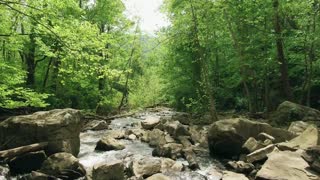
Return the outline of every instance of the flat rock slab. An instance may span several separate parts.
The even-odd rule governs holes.
[[[277,180],[281,179],[282,180],[318,180],[320,175],[316,173],[311,171],[309,166],[307,162],[302,158],[301,157],[302,152],[300,151],[293,152],[289,151],[276,151],[277,150],[274,151],[268,155],[268,159],[266,162],[258,172],[256,176],[256,179],[260,179]]]
[[[146,119],[141,122],[141,125],[144,129],[149,130],[153,129],[154,127],[160,123],[160,117],[158,116],[147,116]]]
[[[40,111],[30,115],[16,116],[10,118],[0,123],[0,150],[4,150],[32,144],[42,142],[49,142],[48,147],[46,150],[46,154],[51,154],[59,152],[67,152],[77,156],[79,152],[80,146],[80,140],[79,136],[83,125],[81,118],[82,117],[80,111],[72,109],[56,109],[49,111]]]

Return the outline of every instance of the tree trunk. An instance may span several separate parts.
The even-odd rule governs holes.
[[[205,93],[208,97],[209,99],[210,111],[210,115],[213,121],[217,121],[218,119],[215,104],[214,92],[213,91],[212,86],[209,80],[209,76],[208,65],[205,60],[206,58],[206,54],[203,47],[201,46],[200,41],[198,35],[198,22],[197,17],[194,6],[193,7],[193,2],[194,1],[190,0],[190,4],[192,13],[192,18],[194,29],[193,35],[194,35],[193,39],[193,43],[196,63],[199,64],[200,75],[200,79],[203,83],[204,85]]]
[[[35,83],[35,67],[36,69],[35,56],[36,47],[35,40],[35,36],[33,30],[29,36],[30,41],[28,45],[27,44],[27,49],[24,53],[26,66],[27,74],[26,85],[30,87],[34,87]]]
[[[224,10],[224,15],[227,22],[227,25],[230,32],[233,43],[234,48],[239,57],[240,63],[240,74],[242,79],[242,83],[244,90],[245,95],[247,99],[248,103],[247,102],[248,108],[250,113],[255,113],[254,107],[253,106],[251,94],[248,84],[247,70],[248,68],[244,66],[245,62],[245,59],[243,47],[240,44],[240,42],[234,31],[232,27],[232,25],[225,11]]]
[[[279,62],[281,78],[281,87],[280,85],[283,94],[286,100],[292,100],[292,94],[290,85],[289,81],[288,72],[288,65],[287,61],[285,57],[283,43],[282,31],[280,14],[279,11],[279,0],[273,0],[274,16],[274,27],[276,38],[277,58],[278,62]]]

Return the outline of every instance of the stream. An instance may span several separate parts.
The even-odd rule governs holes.
[[[95,151],[95,147],[97,142],[107,133],[112,130],[103,130],[101,131],[87,131],[80,134],[81,145],[80,148],[80,153],[78,156],[81,164],[83,164],[87,171],[91,171],[94,166],[106,162],[125,159],[128,156],[148,156],[152,157],[152,153],[153,149],[146,143],[142,142],[139,140],[118,140],[125,145],[125,149],[117,151],[108,151],[104,152],[100,151]],[[201,179],[215,180],[222,179],[218,172],[222,166],[217,160],[211,158],[208,153],[197,157],[200,166],[200,170],[192,171],[188,170],[177,173],[165,174],[174,180],[203,180]],[[161,116],[171,116],[174,112],[169,110],[165,110],[160,112],[149,112],[141,113],[133,117],[122,118],[114,119],[109,126],[109,129],[116,130],[127,130],[133,127],[141,121],[148,115]],[[176,161],[181,161],[184,165],[188,165],[187,161],[183,159],[179,159]]]

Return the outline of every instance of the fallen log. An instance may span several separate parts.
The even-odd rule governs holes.
[[[48,145],[48,142],[40,142],[42,143],[37,143],[29,145],[19,147],[11,149],[0,151],[0,160],[10,159],[26,153],[33,152],[45,149]]]

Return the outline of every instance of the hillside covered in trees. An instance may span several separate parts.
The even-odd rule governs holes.
[[[154,35],[142,32],[139,27],[139,19],[133,20],[126,17],[124,4],[119,0],[98,0],[91,2],[84,0],[60,0],[14,1],[0,0],[0,38],[1,42],[0,53],[1,82],[0,87],[0,105],[3,110],[36,107],[48,109],[70,107],[80,109],[88,109],[107,114],[123,109],[131,109],[162,104],[166,104],[177,109],[198,114],[211,112],[212,118],[216,118],[216,110],[236,109],[253,113],[260,111],[273,111],[283,100],[289,100],[319,109],[320,90],[319,53],[319,0],[284,1],[274,0],[261,0],[255,1],[247,0],[235,1],[219,0],[215,1],[203,0],[165,0],[162,10],[169,18],[171,24]]]

